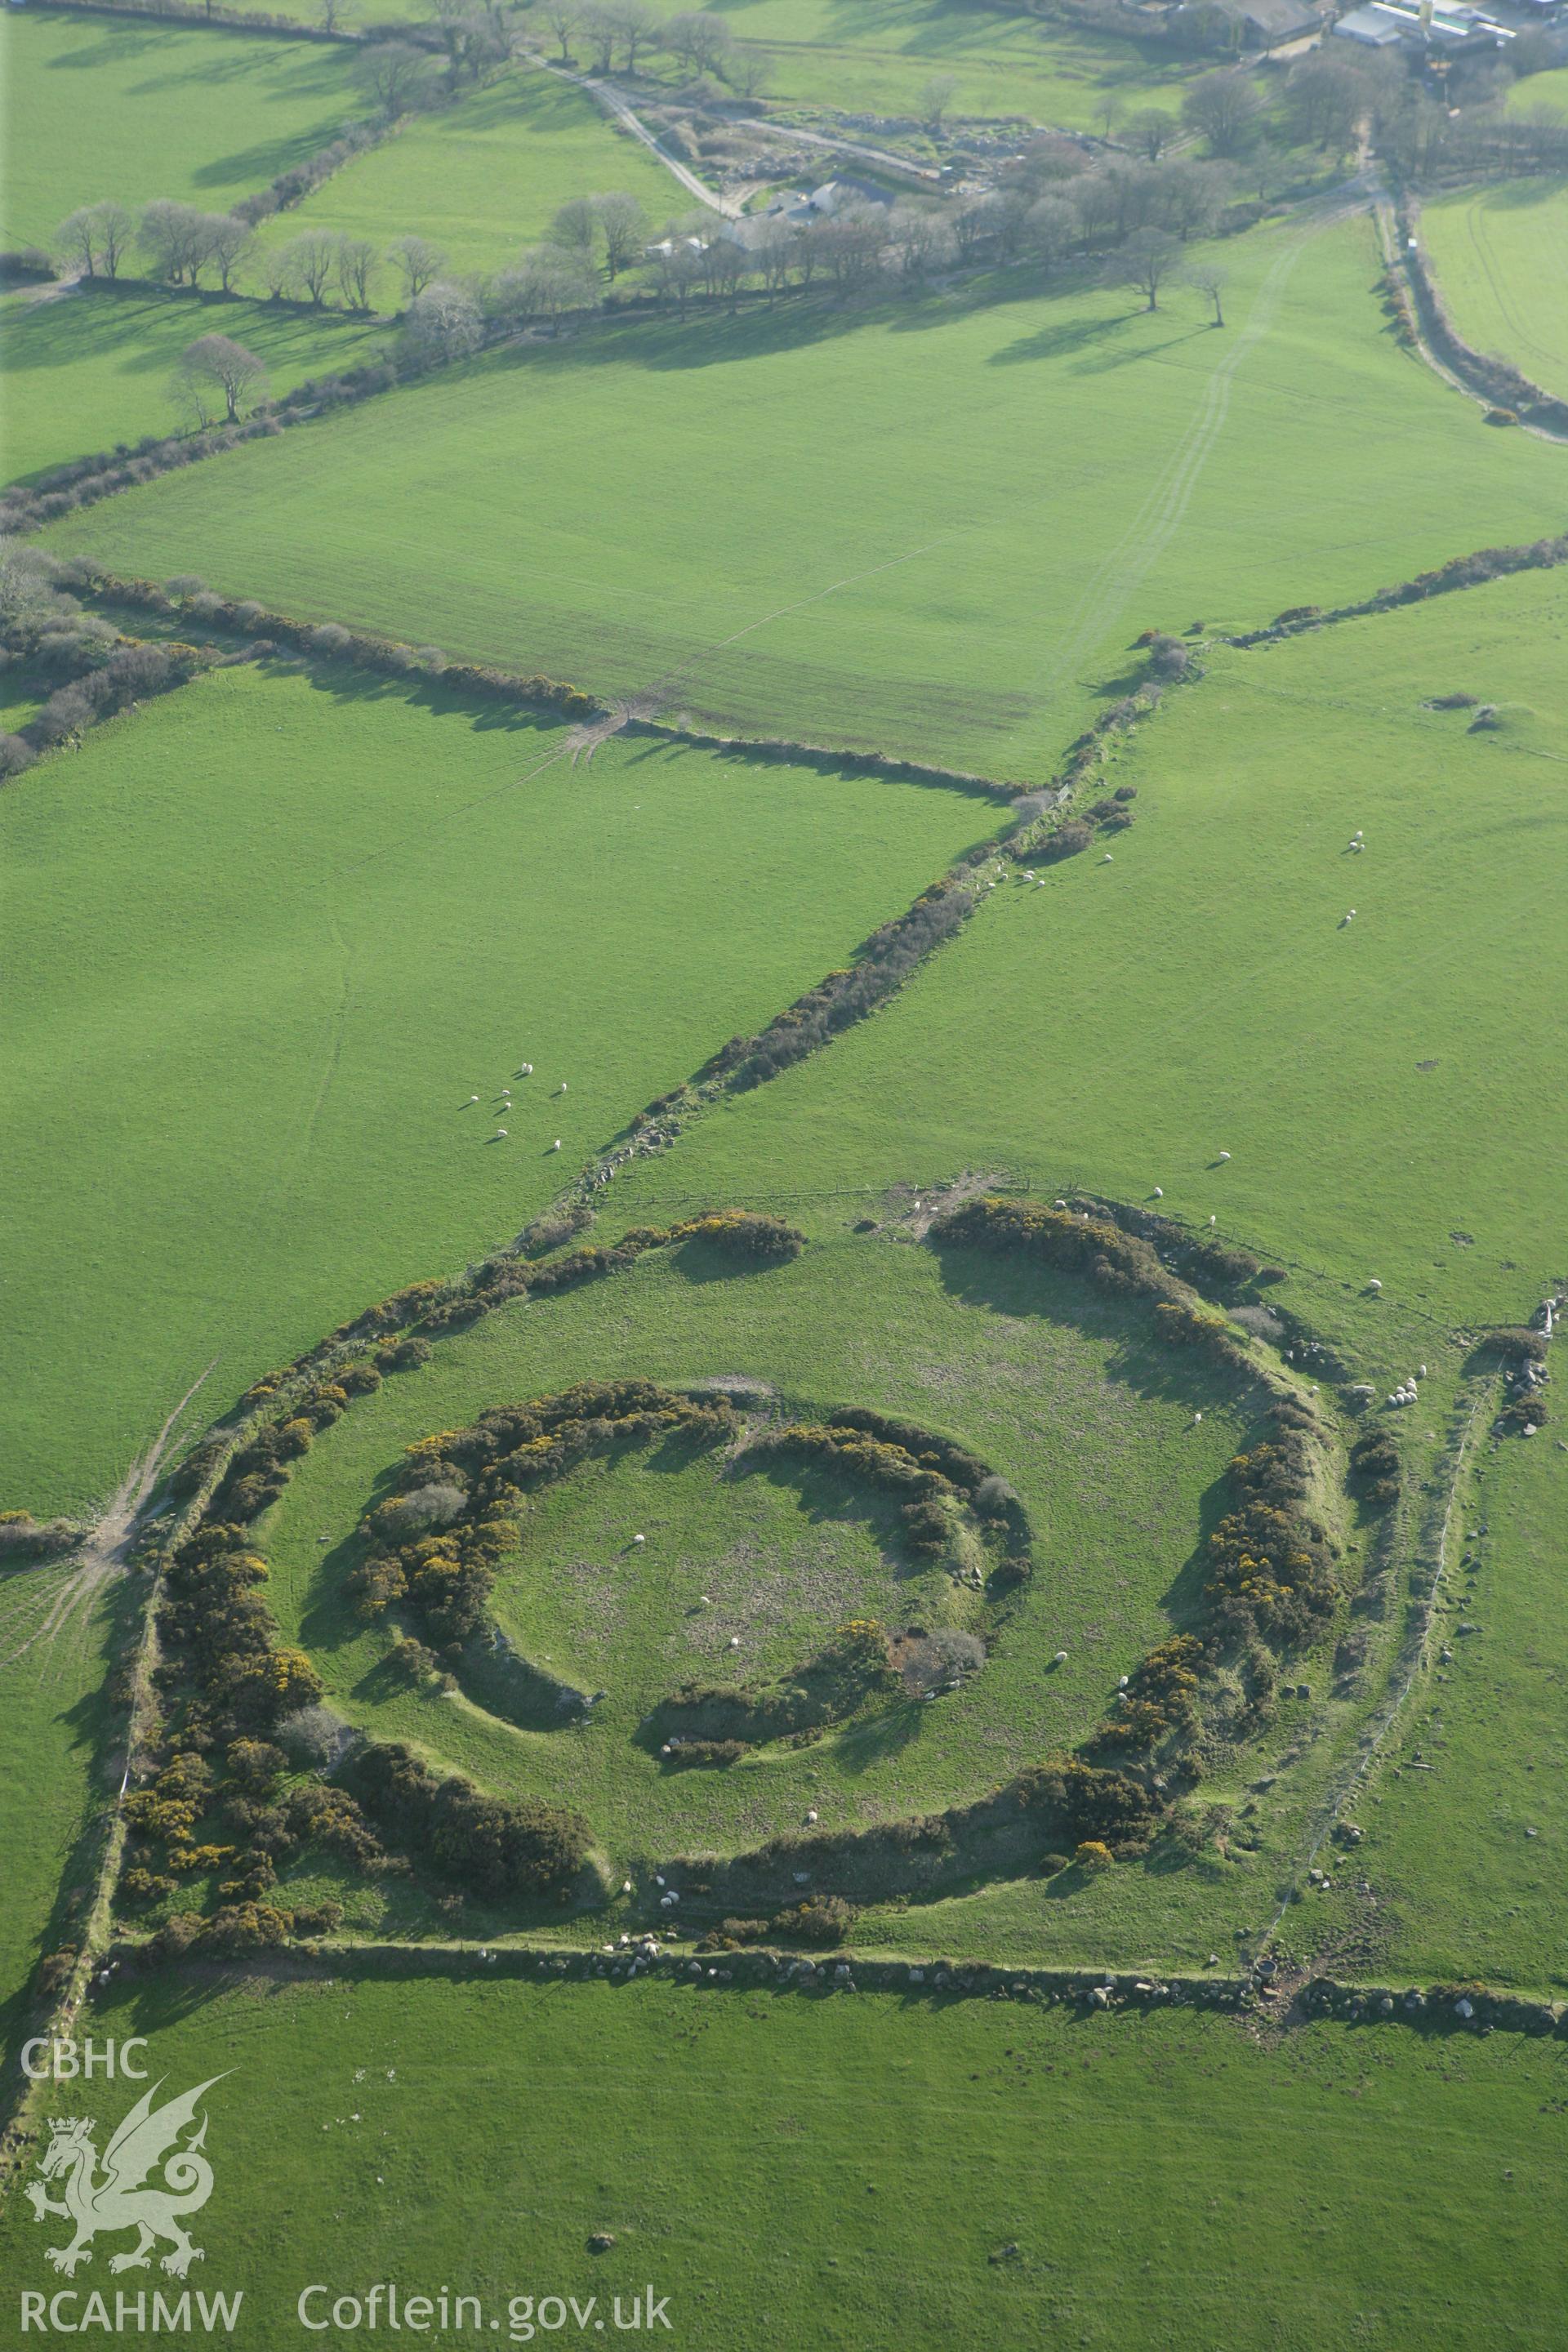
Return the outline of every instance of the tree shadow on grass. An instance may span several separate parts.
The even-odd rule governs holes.
[[[990,354],[988,364],[994,366],[1063,357],[1091,348],[1108,337],[1123,331],[1130,322],[1126,316],[1079,317],[1049,322],[1032,334]]]
[[[758,1475],[775,1487],[793,1492],[801,1513],[813,1527],[831,1522],[856,1525],[869,1533],[882,1552],[885,1567],[898,1584],[913,1583],[932,1572],[931,1564],[910,1560],[902,1551],[902,1524],[898,1505],[871,1490],[860,1480],[813,1459],[796,1459],[787,1455],[743,1454],[725,1469],[726,1481]]]
[[[850,1725],[833,1738],[832,1762],[847,1775],[858,1778],[919,1742],[926,1724],[921,1702],[900,1699],[861,1722]]]
[[[308,653],[294,656],[284,655],[266,658],[258,666],[269,674],[305,677],[312,691],[327,696],[341,706],[394,701],[433,717],[462,719],[475,734],[564,735],[568,722],[557,712],[483,702],[456,688],[443,686],[439,677],[422,672],[391,676],[333,660],[314,661]]]
[[[1111,1343],[1110,1373],[1140,1398],[1203,1412],[1237,1410],[1257,1384],[1238,1374],[1226,1379],[1194,1350],[1165,1348],[1153,1339],[1151,1328],[1154,1302],[1134,1297],[1125,1301],[1071,1274],[972,1248],[946,1246],[932,1239],[945,1290],[963,1303],[1019,1318],[1038,1317],[1059,1328]]]
[[[1036,269],[1016,268],[988,272],[963,284],[899,300],[881,295],[841,302],[818,288],[798,289],[773,305],[756,299],[731,310],[694,306],[686,319],[657,314],[602,320],[567,335],[507,343],[468,363],[467,373],[495,373],[532,365],[568,369],[622,364],[657,371],[677,371],[765,359],[877,328],[894,334],[923,334],[951,326],[976,314],[1052,298],[1083,295],[1090,282],[1081,274],[1048,276]],[[1126,315],[1091,322],[1083,339],[1131,323]]]

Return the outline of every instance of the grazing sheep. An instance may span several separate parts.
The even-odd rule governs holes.
[[[808,1810],[805,1817],[806,1825],[816,1825],[819,1818],[817,1810],[814,1808]]]
[[[1365,1286],[1368,1291],[1374,1293],[1380,1293],[1383,1286],[1381,1280],[1377,1278],[1370,1278]]]
[[[563,1147],[561,1139],[555,1139],[551,1147],[552,1151],[560,1151]]]
[[[469,1105],[476,1104],[480,1100],[477,1094],[473,1094],[468,1097]]]
[[[499,1128],[496,1132],[496,1139],[505,1139],[508,1134],[508,1130],[503,1128]]]
[[[642,1547],[646,1542],[646,1536],[641,1533],[636,1533],[632,1539],[634,1547]]]
[[[1218,1161],[1222,1163],[1228,1162],[1233,1155],[1227,1150],[1221,1150],[1217,1155]]]
[[[729,1641],[728,1647],[731,1650],[738,1650],[741,1646],[740,1636],[731,1636]]]
[[[1065,1650],[1059,1650],[1055,1654],[1052,1662],[1054,1665],[1059,1666],[1068,1661],[1068,1653]]]
[[[1163,1195],[1162,1187],[1157,1186],[1153,1188],[1152,1197],[1156,1199],[1163,1199]]]

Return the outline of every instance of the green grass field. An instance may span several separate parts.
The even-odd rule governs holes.
[[[113,1990],[92,2016],[100,2034],[147,2033],[171,2094],[222,2074],[204,2102],[216,2187],[198,2225],[205,2257],[188,2283],[208,2294],[245,2292],[240,2333],[274,2343],[293,2336],[302,2287],[363,2296],[373,2282],[479,2296],[479,2330],[504,2345],[534,2323],[510,2298],[596,2297],[668,2296],[668,2342],[719,2352],[743,2341],[853,2352],[868,2345],[1224,2346],[1226,2352],[1412,2352],[1552,2346],[1565,2279],[1556,2231],[1565,2074],[1563,2045],[1315,2026],[1266,2049],[1236,2028],[1173,2012],[1094,2023],[982,2002],[937,2009],[873,1994],[829,1999],[463,1981],[404,1984],[344,1977],[225,1990],[197,1978]],[[42,2250],[65,2239],[14,2197],[0,2242],[6,2275],[21,2292],[59,2288]],[[74,2084],[73,2112],[118,2119],[128,2087]]]
[[[1482,352],[1505,358],[1549,392],[1568,395],[1568,186],[1560,181],[1525,179],[1451,194],[1423,207],[1422,230],[1439,286],[1461,335]]]
[[[1535,1441],[1506,1443],[1488,1459],[1469,1495],[1450,1580],[1451,1603],[1442,1622],[1454,1663],[1426,1678],[1358,1819],[1368,1833],[1358,1855],[1376,1891],[1378,1917],[1369,1923],[1349,1888],[1337,1892],[1323,1933],[1372,1928],[1389,1970],[1419,1979],[1472,1974],[1541,1987],[1561,2000],[1568,1986],[1561,1939],[1562,1856],[1568,1830],[1563,1693],[1568,1664],[1560,1604],[1559,1570],[1568,1514],[1568,1465],[1551,1424]],[[1461,1622],[1481,1630],[1462,1637]]]
[[[6,244],[52,246],[58,226],[75,207],[108,197],[135,207],[161,195],[222,211],[329,142],[344,121],[366,111],[342,51],[338,47],[156,23],[128,24],[50,11],[7,11],[0,36],[0,70],[4,75],[13,134],[2,179]]]
[[[1023,116],[1040,123],[1103,131],[1102,106],[1108,97],[1127,110],[1153,105],[1175,108],[1194,68],[1169,47],[1100,35],[1078,26],[947,0],[741,0],[723,13],[736,38],[763,50],[770,68],[768,89],[776,105],[805,101],[850,112],[921,118],[925,88],[933,77],[952,77],[957,84],[950,111],[962,116]]]
[[[73,458],[183,427],[184,420],[170,394],[170,377],[181,353],[196,336],[216,331],[234,336],[264,361],[274,396],[309,377],[353,366],[386,341],[386,332],[361,321],[276,310],[260,302],[197,301],[177,295],[100,288],[41,300],[25,292],[0,298],[0,478],[22,481]]]
[[[1169,1211],[1331,1273],[1348,1297],[1376,1276],[1384,1296],[1438,1319],[1517,1319],[1533,1308],[1562,1258],[1554,1169],[1563,1145],[1552,1036],[1566,972],[1557,908],[1567,842],[1560,688],[1539,656],[1563,632],[1562,574],[1502,583],[1246,653],[1213,649],[1203,680],[1176,693],[1114,770],[1139,791],[1138,821],[1105,865],[1093,849],[1058,868],[1044,889],[1012,879],[888,1008],[823,1055],[723,1108],[679,1147],[679,1183],[707,1194],[756,1198],[851,1181],[933,1182],[961,1166],[1011,1165],[1044,1189],[1073,1178],[1121,1198],[1144,1199],[1160,1184]],[[1425,698],[1462,689],[1500,707],[1499,732],[1468,734],[1466,712],[1425,709]],[[626,1213],[655,1202],[672,1175],[654,1165],[627,1182]]]
[[[37,1963],[79,1931],[83,1895],[89,1891],[100,1848],[91,1822],[119,1785],[124,1758],[110,1756],[106,1735],[111,1720],[103,1688],[115,1658],[134,1637],[142,1595],[127,1583],[72,1593],[70,1562],[7,1570],[0,1580],[0,1706],[4,1711],[9,1796],[0,1821],[0,1869],[7,1893],[0,1912],[0,2045],[13,2058]]]
[[[346,166],[304,204],[267,224],[263,242],[274,246],[315,226],[373,239],[383,246],[405,230],[429,238],[446,253],[453,272],[493,269],[512,260],[522,247],[543,237],[559,205],[592,192],[622,188],[638,197],[654,224],[690,207],[686,193],[638,142],[616,134],[590,98],[542,71],[518,71],[469,94],[449,109],[411,122],[400,135]],[[388,269],[377,282],[382,307],[393,308],[401,297],[395,273]]]
[[[956,794],[679,752],[626,739],[574,768],[553,733],[370,681],[228,670],[106,728],[5,793],[6,987],[11,1007],[13,1266],[4,1298],[8,1353],[29,1375],[7,1385],[6,1500],[42,1511],[89,1499],[111,1481],[214,1355],[213,1406],[375,1296],[506,1240],[655,1089],[816,979],[994,821],[989,807]],[[510,1122],[496,1119],[493,1097],[526,1057],[540,1074]],[[692,935],[704,936],[701,985],[689,985]],[[763,915],[781,901],[795,909],[787,927]]]
[[[612,1277],[511,1301],[357,1397],[254,1526],[279,1640],[305,1650],[351,1723],[506,1797],[581,1810],[605,1899],[592,1909],[488,1898],[435,1846],[362,1868],[264,1803],[205,1815],[198,1835],[251,1842],[229,1878],[171,1848],[179,1877],[151,1907],[97,1866],[124,1770],[141,1573],[76,1591],[67,1564],[0,1574],[0,2037],[14,2094],[39,1960],[79,1935],[96,1891],[119,1933],[255,1892],[343,1906],[335,1940],[227,1964],[121,1950],[70,2030],[150,2037],[148,2082],[208,2088],[195,2294],[244,2295],[243,2317],[169,2340],[312,2341],[299,2294],[479,2298],[442,2347],[617,2336],[614,2296],[668,2299],[668,2340],[690,2352],[1550,2352],[1568,2285],[1560,2227],[1568,2020],[1552,2035],[1177,2005],[1093,2009],[674,1983],[549,1983],[507,1945],[598,1944],[683,1917],[649,1889],[679,1861],[689,1929],[724,1882],[699,1860],[783,1834],[909,1821],[1070,1748],[1114,1706],[1119,1679],[1173,1631],[1217,1622],[1202,1591],[1216,1521],[1282,1381],[1331,1424],[1310,1504],[1337,1554],[1332,1628],[1276,1662],[1276,1696],[1239,1633],[1209,1656],[1199,1775],[1109,1868],[981,1838],[945,1878],[880,1879],[845,1933],[857,1953],[1235,1980],[1264,1949],[1304,1973],[1393,1986],[1478,1977],[1535,1998],[1565,1995],[1563,1554],[1568,1454],[1550,1391],[1540,1433],[1494,1445],[1476,1329],[1563,1289],[1567,570],[1538,572],[1243,651],[1216,640],[1309,604],[1360,598],[1447,559],[1563,529],[1562,451],[1482,415],[1397,345],[1361,183],[1227,239],[1224,327],[1173,281],[1158,307],[1074,268],[838,306],[821,278],[685,321],[626,319],[497,352],[83,509],[38,542],[568,680],[702,724],[1043,781],[1149,675],[1135,638],[1181,632],[1198,673],[1109,741],[1131,828],[1036,877],[1008,870],[882,1009],[750,1093],[713,1091],[601,1196],[594,1241],[707,1208],[766,1209],[800,1226],[802,1255],[742,1273],[715,1248],[653,1248]],[[584,757],[564,729],[321,660],[214,671],[90,732],[0,790],[0,1509],[98,1508],[195,1381],[184,1444],[268,1370],[363,1308],[510,1244],[653,1100],[768,1022],[1006,821],[1005,799],[630,732]],[[1033,1527],[1034,1577],[1006,1599],[914,1568],[894,1505],[826,1474],[731,1465],[670,1444],[592,1460],[533,1496],[489,1604],[519,1650],[585,1692],[583,1723],[515,1725],[485,1706],[484,1666],[412,1681],[351,1604],[365,1507],[421,1437],[578,1381],[768,1385],[783,1408],[868,1404],[973,1447],[1016,1488]],[[348,51],[197,26],[10,10],[3,20],[6,243],[47,240],[72,205],[237,202],[363,110]],[[950,71],[957,113],[1100,126],[1106,99],[1179,107],[1173,55],[960,0],[740,0],[780,110],[911,113]],[[586,100],[522,68],[373,151],[266,232],[322,225],[489,268],[535,236],[566,197],[623,184],[661,218],[682,202]],[[277,390],[365,354],[387,327],[138,293],[0,302],[6,473],[164,425],[168,371],[184,341],[223,325],[262,351]],[[1285,1355],[1287,1328],[1253,1315],[1255,1374],[1155,1340],[1140,1295],[921,1238],[928,1195],[961,1177],[1050,1199],[1068,1186],[1246,1244],[1284,1270],[1258,1290],[1339,1360]],[[687,1679],[785,1677],[847,1619],[984,1626],[990,1650],[961,1687],[753,1747],[724,1769],[668,1769],[649,1712]],[[1542,185],[1434,202],[1433,265],[1467,334],[1567,394],[1561,190]],[[183,2284],[136,2270],[105,2212],[91,2269],[62,2277],[66,2224],[16,2189],[67,2113],[106,2128],[134,2087],[94,2076],[43,2091],[37,2138],[0,2136],[0,2336],[96,2325],[86,2298]],[[167,1761],[167,1728],[237,1776],[217,1683],[193,1706],[177,1637],[133,1782]],[[0,722],[27,723],[61,673],[14,624]],[[1342,1444],[1385,1425],[1401,1464],[1386,1512],[1343,1481]]]
[[[1190,294],[1152,316],[1106,290],[944,301],[869,316],[830,308],[596,331],[555,349],[510,352],[114,500],[57,529],[50,542],[143,572],[198,569],[224,588],[618,690],[658,687],[663,699],[771,731],[959,760],[993,773],[1045,776],[1090,706],[1083,684],[1112,674],[1140,627],[1258,619],[1294,601],[1337,602],[1487,540],[1538,536],[1556,514],[1556,453],[1524,436],[1498,434],[1374,329],[1369,233],[1360,226],[1268,232],[1227,247],[1234,329],[1208,329]]]

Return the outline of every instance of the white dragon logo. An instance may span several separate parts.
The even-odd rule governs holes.
[[[91,2258],[91,2240],[99,2233],[134,2229],[140,2233],[135,2248],[110,2258],[112,2273],[149,2265],[155,2242],[167,2240],[174,2250],[162,2258],[162,2270],[182,2279],[205,2252],[193,2245],[182,2221],[205,2205],[215,2181],[211,2166],[201,2151],[206,2135],[206,2118],[184,2147],[174,2143],[194,2119],[201,2098],[221,2074],[154,2109],[152,2103],[162,2084],[153,2084],[121,2121],[104,2151],[102,2179],[89,2118],[50,2118],[51,2138],[37,2168],[45,2182],[64,2176],[63,2200],[53,2200],[36,2181],[26,2188],[37,2221],[55,2214],[73,2221],[76,2232],[68,2245],[46,2249],[47,2261],[68,2276]],[[162,2164],[162,2184],[143,2187],[148,2173]]]

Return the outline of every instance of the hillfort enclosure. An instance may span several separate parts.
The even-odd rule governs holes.
[[[1563,1204],[1568,722],[1568,7],[1392,0],[744,0],[716,13],[628,0],[20,0],[0,18],[0,979],[7,1010],[0,1178],[0,2333],[286,2347],[348,2336],[1005,2351],[1548,2352],[1565,2294],[1568,1450],[1552,1378],[1568,1277]]]

